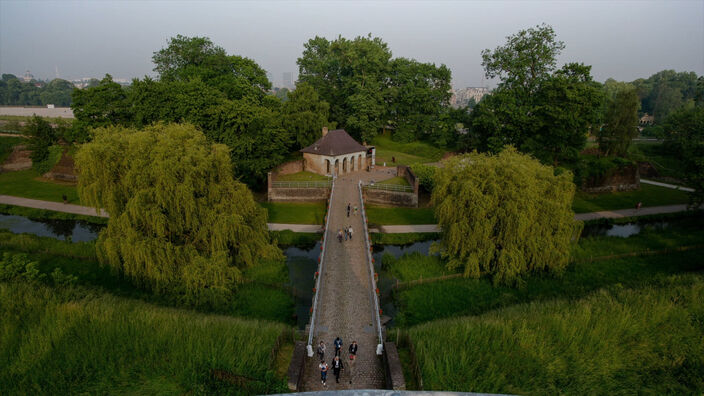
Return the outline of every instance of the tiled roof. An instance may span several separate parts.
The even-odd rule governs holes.
[[[299,151],[306,153],[334,156],[362,151],[366,151],[366,147],[360,144],[356,141],[343,129],[336,130],[330,131],[327,134],[311,145]]]

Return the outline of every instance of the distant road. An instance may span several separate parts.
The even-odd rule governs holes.
[[[7,106],[0,106],[0,116],[27,116],[27,117],[35,115],[42,117],[74,118],[74,116],[71,108],[67,107],[48,108],[44,107],[29,107]]]

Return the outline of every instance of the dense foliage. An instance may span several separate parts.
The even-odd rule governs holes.
[[[27,82],[20,80],[13,74],[3,74],[0,80],[0,105],[19,106],[38,106],[50,104],[57,106],[65,107],[71,105],[71,95],[74,87],[71,82],[58,78],[46,83],[41,82],[34,80]]]
[[[565,268],[569,259],[570,242],[575,234],[576,225],[571,205],[575,190],[571,174],[567,171],[556,176],[552,167],[543,165],[528,155],[520,154],[513,148],[508,148],[496,155],[480,154],[476,153],[454,157],[445,162],[445,166],[437,170],[432,198],[435,208],[435,215],[443,231],[439,249],[449,269],[462,268],[466,276],[475,278],[486,275],[492,277],[495,283],[515,283],[524,274],[549,270],[558,273]]]
[[[657,124],[663,123],[669,114],[686,104],[691,103],[695,100],[697,87],[697,75],[693,72],[676,72],[673,70],[664,70],[652,75],[646,79],[638,79],[630,83],[635,87],[641,102],[641,111],[648,114],[653,115]]]
[[[507,145],[512,145],[524,152],[531,153],[545,163],[570,162],[576,160],[580,150],[585,146],[587,134],[591,125],[598,117],[603,95],[598,83],[594,82],[590,73],[591,67],[575,63],[567,64],[555,71],[556,58],[564,47],[563,42],[557,41],[553,29],[545,24],[535,28],[527,29],[507,38],[507,43],[493,50],[482,51],[483,63],[488,78],[498,77],[500,82],[497,88],[474,108],[469,121],[469,133],[465,135],[463,145],[465,149],[497,152]]]
[[[158,293],[181,292],[187,302],[198,304],[210,303],[216,305],[228,299],[245,268],[257,265],[261,259],[280,257],[280,251],[270,243],[266,225],[266,212],[255,203],[250,191],[242,184],[232,179],[228,147],[207,142],[205,136],[191,125],[169,125],[157,124],[141,131],[120,127],[98,129],[92,142],[83,145],[76,155],[76,165],[80,174],[78,188],[82,201],[92,206],[105,208],[110,215],[107,228],[101,232],[97,245],[100,260],[131,279],[140,286]]]
[[[304,52],[298,60],[299,70],[299,80],[310,84],[324,101],[330,104],[330,119],[359,139],[369,141],[390,123],[395,130],[395,138],[401,141],[410,141],[418,139],[428,139],[441,144],[449,144],[454,138],[454,123],[449,120],[449,106],[451,73],[446,66],[419,62],[411,59],[393,58],[388,45],[379,38],[370,36],[351,40],[341,37],[331,41],[322,37],[315,37],[304,44]]]
[[[292,92],[295,101],[282,107],[281,99],[267,93],[271,86],[263,69],[250,59],[225,53],[221,47],[215,46],[208,38],[179,36],[171,39],[167,47],[155,52],[153,59],[159,80],[147,78],[133,81],[130,87],[124,88],[113,82],[109,75],[95,87],[74,91],[74,113],[77,119],[76,128],[86,141],[90,136],[90,128],[112,125],[141,128],[157,122],[189,122],[201,129],[210,140],[227,145],[230,149],[231,160],[237,177],[252,185],[264,179],[268,170],[284,161],[290,151],[319,136],[321,127],[327,123],[327,104],[319,100],[315,93],[305,87],[298,93]]]
[[[628,84],[608,83],[604,86],[607,88],[606,108],[601,129],[596,131],[597,141],[601,152],[608,156],[626,156],[632,139],[636,137],[638,133],[637,125],[638,123],[638,111],[640,104],[635,88]]]
[[[670,114],[664,125],[667,147],[681,159],[683,166],[681,178],[685,180],[689,186],[695,189],[690,201],[691,206],[696,207],[704,203],[704,103],[699,102],[696,106],[684,107]],[[704,78],[699,78],[702,82],[702,89],[704,92]]]

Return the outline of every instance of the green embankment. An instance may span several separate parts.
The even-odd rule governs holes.
[[[423,382],[423,389],[432,390],[520,394],[701,394],[704,390],[704,303],[704,277],[690,274],[663,278],[659,284],[636,290],[623,290],[619,285],[593,293],[580,300],[563,299],[530,303],[501,309],[478,316],[437,321],[409,329],[409,339],[414,346]]]
[[[421,224],[437,224],[432,208],[412,208],[390,207],[384,207],[372,205],[366,205],[366,212],[370,226],[375,225],[398,225]]]
[[[297,172],[298,173],[278,175],[274,181],[326,181],[330,179],[325,176],[310,172],[307,171]]]
[[[322,225],[324,220],[325,207],[325,203],[291,203],[269,202],[264,202],[259,204],[266,209],[268,213],[268,223],[300,224],[317,224]]]
[[[603,211],[607,210],[632,209],[640,202],[645,207],[680,204],[684,204],[688,203],[688,194],[682,191],[648,184],[641,184],[641,189],[634,191],[597,194],[590,194],[582,192],[576,192],[572,207],[575,213],[583,213]]]
[[[24,144],[28,142],[26,138],[4,136],[0,136],[0,164],[3,164],[12,151],[15,145]]]
[[[95,287],[100,290],[120,296],[138,299],[165,306],[183,306],[178,295],[155,295],[137,288],[127,280],[112,273],[109,268],[100,265],[97,260],[94,242],[82,242],[74,243],[26,234],[15,234],[8,231],[0,230],[0,252],[25,253],[32,260],[37,262],[41,273],[48,275],[58,268],[65,274],[76,276],[78,284],[88,287]],[[216,312],[230,315],[281,322],[289,324],[293,323],[294,303],[293,298],[286,289],[279,286],[288,282],[285,261],[263,262],[258,266],[245,271],[246,282],[239,286],[237,292],[233,294],[227,306],[216,309],[208,306],[192,308],[205,312]]]
[[[386,166],[405,165],[410,165],[414,163],[422,163],[439,161],[442,157],[445,151],[442,149],[423,142],[418,141],[409,143],[394,142],[390,137],[383,135],[377,135],[372,142],[376,149],[376,162],[379,166],[386,162]],[[391,161],[395,158],[395,162]]]
[[[21,171],[0,173],[0,194],[43,200],[58,202],[63,202],[62,196],[66,195],[69,203],[80,204],[75,186],[65,183],[60,183],[42,180],[39,173],[35,169]]]
[[[74,286],[51,287],[16,281],[0,283],[0,351],[0,389],[7,395],[19,394],[243,394],[282,392],[286,390],[284,381],[274,375],[272,351],[285,326],[277,323],[242,319],[218,315],[206,315],[187,310],[159,307],[139,301],[117,297]]]
[[[402,326],[409,326],[438,319],[461,315],[474,315],[509,305],[537,300],[580,297],[599,288],[620,284],[627,287],[637,287],[658,282],[664,277],[686,271],[703,271],[704,267],[701,256],[704,252],[704,230],[701,226],[701,216],[684,220],[680,225],[662,229],[645,225],[641,233],[627,238],[611,237],[582,238],[572,253],[572,261],[562,276],[538,275],[526,277],[523,286],[519,288],[492,285],[492,280],[460,278],[425,283],[397,290],[394,295],[398,310],[395,323]],[[440,277],[448,273],[439,257],[425,257],[421,255],[405,255],[398,259],[384,257],[382,264],[387,271],[402,281]],[[599,257],[648,251],[659,251],[683,246],[698,246],[692,250],[655,255],[591,260]]]

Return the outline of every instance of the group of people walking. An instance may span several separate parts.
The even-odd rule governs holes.
[[[329,366],[325,361],[325,357],[326,347],[324,342],[320,341],[317,351],[320,362],[319,367],[321,371],[321,381],[324,387],[328,385],[326,384],[327,378],[327,374],[330,368],[332,368],[337,383],[339,383],[340,374],[344,367],[341,357],[341,351],[343,343],[341,337],[336,337],[333,343],[335,348],[335,353],[332,361]],[[354,364],[358,348],[356,341],[354,341],[348,346],[349,358],[349,363]],[[350,374],[350,384],[353,382]]]
[[[344,240],[351,240],[353,235],[353,230],[351,225],[347,226],[342,229],[338,230],[338,239],[341,244]]]

